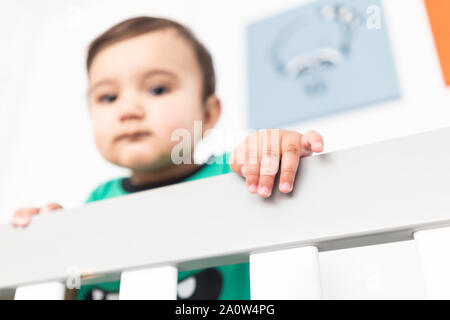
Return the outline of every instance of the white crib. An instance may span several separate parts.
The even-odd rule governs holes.
[[[177,271],[250,261],[251,299],[318,299],[323,298],[318,252],[414,239],[417,247],[428,298],[449,299],[450,294],[450,129],[446,128],[416,135],[308,158],[302,159],[294,192],[288,196],[275,191],[270,200],[246,193],[241,177],[230,174],[189,182],[90,204],[80,208],[36,217],[27,229],[17,229],[6,225],[0,226],[0,296],[13,296],[17,299],[63,299],[66,285],[78,279],[83,284],[121,279],[120,299],[176,299]]]

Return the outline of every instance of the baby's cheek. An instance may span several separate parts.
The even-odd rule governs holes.
[[[91,114],[91,122],[93,131],[94,139],[98,150],[105,158],[109,158],[106,156],[110,153],[111,145],[111,131],[113,127],[111,124],[110,117],[97,109],[94,109]]]
[[[111,156],[111,140],[110,136],[106,133],[107,131],[100,129],[96,129],[98,130],[94,130],[94,138],[97,148],[102,155],[108,160]]]
[[[172,146],[177,143],[178,143],[181,136],[185,137],[194,135],[193,124],[193,120],[191,124],[190,121],[184,121],[180,120],[182,121],[171,121],[173,122],[166,126],[165,128],[161,128],[161,133],[162,131],[167,144]]]
[[[194,129],[194,125],[197,121],[197,126],[200,131],[201,127],[201,115],[192,108],[184,107],[186,108],[180,108],[179,112],[175,115],[169,118],[165,119],[166,129],[171,134],[177,130],[186,130],[193,134]]]

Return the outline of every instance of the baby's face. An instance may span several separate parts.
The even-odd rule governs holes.
[[[118,42],[100,51],[94,59],[89,72],[89,101],[96,144],[101,154],[109,161],[117,165],[136,170],[145,169],[160,165],[168,165],[172,148],[179,142],[171,140],[172,131],[181,128],[188,129],[193,138],[194,120],[203,120],[204,112],[202,101],[202,74],[194,52],[189,43],[173,29],[166,29],[145,34]]]

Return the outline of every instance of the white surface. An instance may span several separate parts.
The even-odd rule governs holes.
[[[441,228],[419,231],[414,234],[415,241],[418,249],[420,264],[423,271],[426,293],[427,297],[431,299],[450,299],[450,227],[445,228]]]
[[[322,293],[320,279],[320,272],[318,256],[318,251],[316,247],[309,246],[298,248],[251,254],[250,257],[250,268],[251,300],[275,300],[286,299],[291,300],[314,299],[321,299]]]
[[[340,250],[323,252],[319,253],[319,258],[324,299],[425,299],[425,292],[422,274],[414,241],[410,240],[392,243]]]
[[[15,300],[63,300],[65,293],[65,287],[63,283],[57,282],[50,282],[46,283],[38,284],[23,286],[16,288],[15,296]]]
[[[121,279],[119,297],[120,300],[176,300],[177,292],[177,268],[171,266],[162,267],[122,272]]]
[[[18,207],[56,201],[67,207],[79,206],[96,185],[115,176],[124,174],[123,170],[109,166],[96,152],[91,135],[85,96],[86,82],[84,60],[87,43],[102,30],[124,18],[138,14],[167,15],[191,26],[213,54],[218,78],[218,91],[223,103],[224,113],[219,125],[220,132],[230,128],[244,129],[246,124],[245,64],[243,28],[246,22],[306,2],[301,0],[221,1],[196,0],[184,1],[93,1],[73,0],[61,1],[5,0],[0,2],[0,34],[4,41],[0,55],[0,143],[2,150],[0,163],[0,221],[8,222],[14,210]],[[392,46],[402,91],[402,99],[289,126],[302,131],[315,128],[325,136],[325,150],[330,151],[450,125],[450,91],[444,85],[423,0],[388,0],[383,2]],[[327,254],[326,260],[321,259],[321,269],[331,270],[335,265],[344,268],[337,279],[323,289],[326,297],[328,291],[334,297],[342,293],[347,298],[344,288],[358,288],[358,292],[364,296],[372,296],[372,292],[357,283],[371,265],[378,266],[385,284],[396,283],[398,279],[409,279],[416,284],[416,273],[411,270],[409,262],[416,259],[412,252],[396,245],[375,250],[363,247],[354,252],[342,250]],[[392,297],[392,286],[386,286],[377,291],[377,297]],[[409,285],[394,290],[396,295],[410,295],[412,291]],[[208,149],[216,150],[213,138]],[[350,267],[358,264],[362,269]],[[367,256],[371,262],[361,258]]]

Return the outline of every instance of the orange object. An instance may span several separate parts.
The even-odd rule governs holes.
[[[438,53],[443,74],[446,85],[450,86],[450,0],[425,0],[425,4],[427,9],[430,22],[433,33],[436,46]]]

